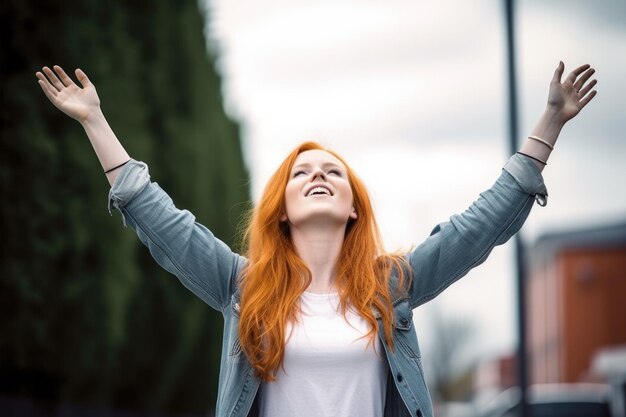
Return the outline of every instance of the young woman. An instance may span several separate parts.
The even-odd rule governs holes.
[[[424,379],[419,348],[412,317],[412,309],[430,300],[485,259],[495,246],[504,243],[521,228],[535,200],[542,206],[546,204],[547,192],[541,173],[564,124],[573,117],[595,96],[595,80],[587,82],[595,71],[586,64],[575,69],[562,81],[564,65],[561,61],[551,80],[547,108],[519,152],[508,159],[494,185],[483,193],[467,210],[436,226],[426,240],[406,255],[384,253],[366,188],[340,155],[308,141],[293,150],[271,177],[248,226],[248,252],[245,257],[235,254],[187,211],[177,209],[168,195],[155,183],[151,182],[146,164],[130,158],[105,120],[96,90],[83,71],[77,68],[78,87],[58,65],[36,73],[41,89],[56,107],[82,124],[111,185],[108,204],[121,212],[124,224],[130,226],[149,249],[155,260],[210,306],[222,312],[225,320],[216,416],[281,416],[433,416],[430,398]]]

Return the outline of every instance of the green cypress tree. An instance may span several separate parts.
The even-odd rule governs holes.
[[[97,87],[107,119],[131,155],[150,164],[151,176],[171,195],[178,207],[189,209],[221,239],[233,245],[235,225],[249,198],[247,175],[242,159],[238,126],[224,114],[218,75],[203,36],[204,22],[196,2],[174,0],[121,2],[55,0],[32,6],[17,0],[6,0],[0,7],[3,34],[0,181],[2,196],[2,248],[0,260],[0,386],[5,394],[30,396],[53,403],[66,402],[150,411],[203,413],[215,403],[222,329],[221,316],[199,301],[172,276],[159,268],[131,230],[122,227],[120,215],[109,216],[105,209],[108,186],[81,126],[52,107],[38,87],[34,73],[44,65],[60,64],[67,70],[82,67]]]

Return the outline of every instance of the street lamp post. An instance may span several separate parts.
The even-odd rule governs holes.
[[[516,233],[514,241],[514,245],[516,269],[517,311],[518,325],[517,374],[518,385],[520,389],[520,417],[529,417],[527,397],[528,376],[527,371],[526,324],[526,307],[525,286],[524,247],[520,234]],[[518,123],[517,118],[517,97],[515,71],[515,46],[514,37],[513,0],[505,0],[506,36],[507,69],[508,81],[508,102],[510,154],[514,154],[517,150]]]

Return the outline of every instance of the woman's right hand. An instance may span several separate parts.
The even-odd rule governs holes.
[[[96,113],[100,107],[100,100],[97,94],[95,87],[89,80],[86,74],[80,69],[76,69],[75,73],[82,87],[76,85],[60,66],[54,65],[54,73],[49,67],[43,67],[43,72],[37,72],[36,75],[40,86],[45,94],[55,107],[74,119],[82,123],[86,122],[91,115]]]

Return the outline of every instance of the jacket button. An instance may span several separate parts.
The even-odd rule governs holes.
[[[402,318],[400,321],[400,323],[402,326],[406,326],[408,324],[408,320],[406,318]]]
[[[416,412],[416,416],[419,417],[423,417],[423,415],[420,409],[417,409]]]
[[[403,377],[401,373],[398,373],[397,376],[397,380],[398,382],[402,382],[403,381]]]

